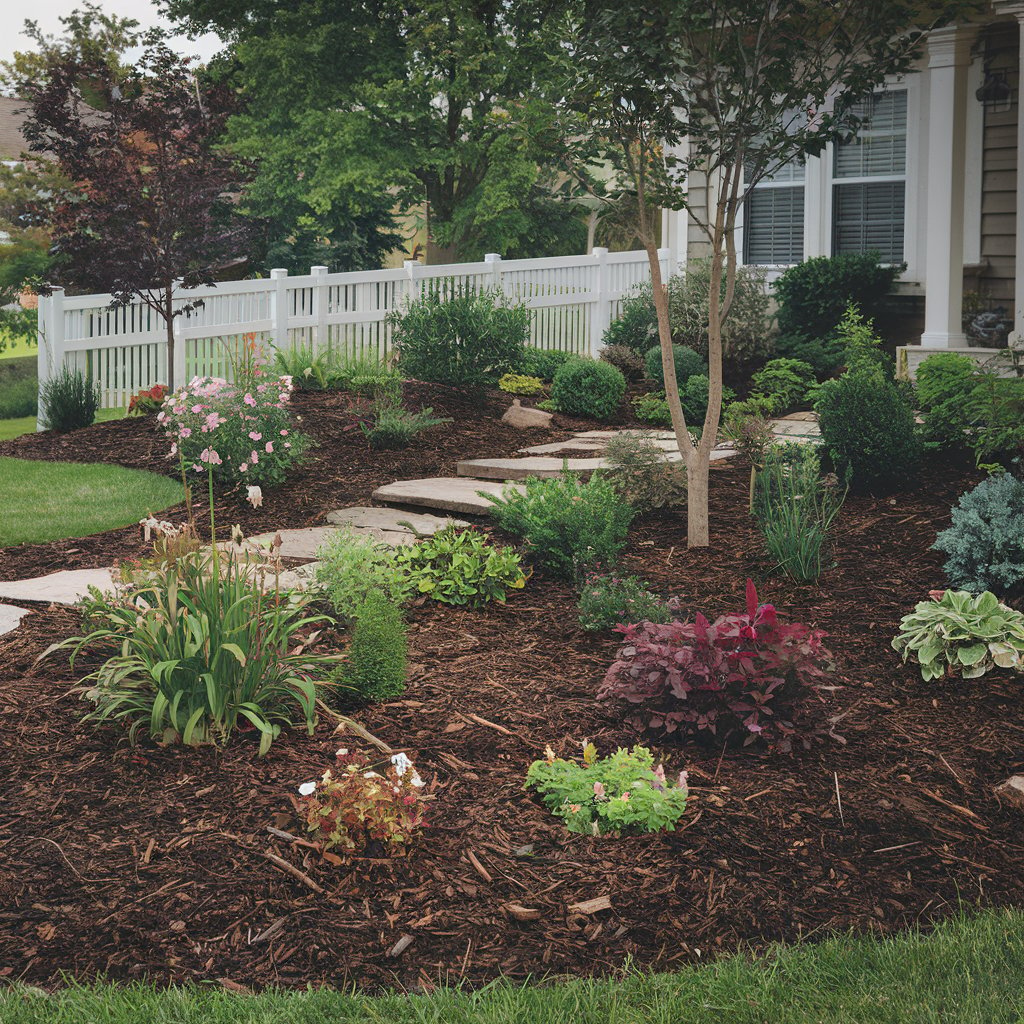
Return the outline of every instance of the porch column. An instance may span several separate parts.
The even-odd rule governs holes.
[[[964,211],[967,88],[973,28],[954,27],[931,31],[927,44],[929,79],[927,201],[927,252],[925,266],[925,329],[921,339],[921,346],[933,348],[965,347],[967,342],[962,327],[961,315],[963,288]]]

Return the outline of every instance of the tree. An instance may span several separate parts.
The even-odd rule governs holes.
[[[195,308],[191,304],[175,305],[176,291],[213,283],[217,275],[246,255],[251,228],[237,214],[234,201],[245,175],[234,161],[216,148],[234,104],[230,90],[222,87],[204,89],[185,61],[159,42],[151,43],[135,68],[115,69],[104,59],[70,53],[51,62],[41,80],[23,80],[18,87],[29,108],[23,130],[33,152],[51,153],[72,187],[52,195],[50,207],[56,282],[112,293],[115,305],[125,305],[138,298],[164,320],[167,334],[169,385],[175,387],[173,320]]]
[[[538,119],[537,78],[559,40],[544,30],[547,22],[524,5],[482,0],[311,0],[294,6],[267,0],[165,0],[165,9],[192,33],[215,29],[230,43],[220,70],[240,91],[247,112],[231,124],[230,143],[244,153],[267,149],[272,154],[304,154],[308,212],[320,216],[323,190],[331,188],[333,210],[344,196],[388,195],[402,209],[426,207],[429,230],[428,261],[478,258],[488,251],[510,252],[534,235],[549,238],[556,221],[547,216],[559,199],[533,135],[514,129],[514,122]],[[554,244],[575,245],[581,235],[570,222]],[[262,183],[276,171],[265,160],[256,186],[268,193],[277,188]]]
[[[925,31],[976,5],[954,2],[924,6],[909,0],[774,0],[756,5],[746,0],[646,0],[641,4],[624,4],[616,0],[565,0],[554,9],[565,44],[548,84],[561,102],[555,125],[578,176],[608,199],[631,191],[638,205],[638,233],[649,256],[668,403],[688,479],[688,544],[709,545],[708,485],[711,452],[717,438],[722,406],[722,323],[729,315],[736,279],[736,222],[743,201],[757,183],[793,159],[820,152],[829,141],[848,136],[859,126],[854,102],[883,85],[888,76],[907,72],[920,49]],[[692,439],[681,407],[673,357],[667,292],[656,250],[657,223],[651,214],[651,204],[675,210],[686,209],[709,243],[711,275],[708,317],[709,401],[699,441]],[[595,187],[593,168],[610,165],[616,173]],[[688,177],[708,187],[687,191]]]

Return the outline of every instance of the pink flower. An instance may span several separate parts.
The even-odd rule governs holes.
[[[624,792],[621,796],[622,801],[627,802],[629,801],[630,797],[630,795],[628,791]]]
[[[186,427],[182,427],[179,433],[179,439],[186,439],[191,436],[192,432],[191,428]]]
[[[254,449],[250,454],[250,462],[254,465],[259,462],[259,455]]]
[[[257,404],[255,399],[250,393],[246,393],[243,398],[243,402],[247,405],[251,406],[255,406]]]
[[[606,794],[604,785],[598,781],[594,783],[593,789],[595,797],[602,799],[604,798]]]
[[[248,464],[244,462],[240,464],[239,468],[240,472],[246,472],[248,469]]]
[[[216,451],[210,448],[205,448],[199,457],[201,461],[210,465],[218,465],[222,464],[222,459]]]
[[[215,430],[221,423],[225,422],[223,418],[219,416],[216,412],[210,412],[205,418],[206,429],[210,431]]]
[[[192,406],[190,411],[193,413],[200,413],[204,409],[203,405],[197,403]]]
[[[283,428],[280,432],[280,436],[284,437],[288,436],[289,432],[288,430],[284,429]]]
[[[268,441],[265,446],[265,450],[268,454],[274,451],[273,443]]]
[[[176,455],[178,451],[178,447],[176,443],[172,443],[170,451],[170,455],[172,456]]]
[[[253,441],[260,441],[262,438],[262,433],[255,431],[250,431],[248,437]]]
[[[579,812],[582,806],[578,804],[570,804],[569,807],[571,813],[575,814]]]
[[[287,442],[285,442],[284,447],[285,449],[289,449],[292,447],[291,443]]]

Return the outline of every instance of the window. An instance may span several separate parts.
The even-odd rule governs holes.
[[[854,111],[865,120],[854,139],[834,145],[833,157],[832,254],[878,251],[882,262],[902,263],[904,254],[904,237],[907,131],[907,94],[904,89],[874,94],[854,106]]]
[[[767,176],[752,189],[744,202],[744,226],[743,259],[746,264],[769,265],[786,265],[798,263],[803,259],[804,245],[805,164],[803,158],[797,158],[780,167],[774,174]]]

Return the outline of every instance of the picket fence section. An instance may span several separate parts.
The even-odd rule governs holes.
[[[430,266],[410,261],[398,269],[329,274],[326,267],[313,267],[309,275],[290,277],[285,270],[272,270],[268,278],[179,291],[175,302],[193,309],[174,318],[174,378],[177,385],[199,375],[230,376],[232,358],[242,340],[254,338],[266,349],[287,349],[298,345],[342,356],[371,355],[383,359],[391,349],[391,328],[387,316],[408,301],[432,292],[451,294],[497,287],[511,300],[523,303],[531,312],[530,343],[539,348],[597,355],[603,333],[617,314],[623,297],[639,284],[649,280],[649,262],[645,251],[615,252],[597,247],[591,255],[509,260],[488,253],[483,262]],[[99,384],[103,408],[123,408],[137,390],[168,381],[166,329],[163,319],[141,301],[114,307],[110,295],[67,296],[57,287],[39,302],[39,383],[65,367],[84,372]],[[669,250],[659,250],[663,277],[669,274]]]

